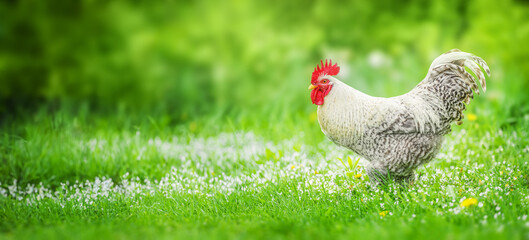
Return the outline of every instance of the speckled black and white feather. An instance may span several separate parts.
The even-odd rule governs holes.
[[[414,170],[419,166],[433,159],[441,147],[444,135],[451,131],[451,123],[455,122],[460,124],[464,116],[465,105],[473,98],[475,92],[479,94],[477,81],[464,67],[469,68],[477,78],[483,90],[486,91],[485,78],[482,69],[490,76],[490,71],[485,61],[474,55],[456,50],[452,50],[436,58],[431,65],[427,75],[415,88],[406,94],[400,96],[389,98],[372,97],[352,88],[335,78],[327,75],[322,77],[330,80],[333,85],[332,89],[326,97],[324,104],[318,107],[318,119],[322,130],[327,137],[337,144],[348,148],[360,155],[370,162],[367,170],[371,180],[378,181],[389,175],[398,181],[408,181],[414,179]]]

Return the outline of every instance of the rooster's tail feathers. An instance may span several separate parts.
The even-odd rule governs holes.
[[[471,74],[466,71],[464,67],[468,67],[474,75],[476,75],[482,88],[485,93],[486,91],[486,84],[485,77],[482,70],[483,69],[487,74],[490,78],[490,70],[486,62],[481,58],[470,53],[463,52],[457,49],[453,49],[441,55],[435,59],[430,67],[429,73],[435,73],[437,67],[444,66],[451,68],[455,71],[461,74],[464,81],[469,84],[476,93],[479,94],[479,90],[478,88],[476,79]]]
[[[455,49],[441,55],[434,60],[426,77],[412,92],[418,94],[431,107],[439,118],[439,123],[442,129],[449,129],[450,123],[455,120],[459,125],[464,117],[463,112],[466,108],[464,103],[468,104],[474,96],[474,92],[479,94],[478,81],[485,93],[486,89],[486,84],[484,72],[490,77],[490,69],[484,60],[472,54]]]

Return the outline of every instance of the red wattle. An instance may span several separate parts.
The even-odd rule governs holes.
[[[324,97],[327,96],[330,91],[332,87],[332,85],[328,85],[324,86],[319,86],[311,91],[311,99],[313,104],[319,105],[323,105],[324,103]]]

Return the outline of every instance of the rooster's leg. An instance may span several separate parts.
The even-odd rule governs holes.
[[[382,163],[376,162],[372,162],[366,167],[366,171],[369,177],[371,182],[378,185],[379,184],[386,185],[389,181],[393,181],[397,183],[406,185],[407,184],[412,184],[415,180],[415,174],[412,172],[408,174],[403,175],[402,173],[397,173],[389,171],[387,167]]]
[[[395,182],[405,185],[413,185],[416,179],[414,172],[409,175],[403,176],[399,176],[394,178]]]
[[[388,172],[386,167],[382,164],[378,162],[371,162],[370,164],[366,166],[366,171],[368,175],[371,182],[375,184],[380,184],[384,185],[388,180]]]

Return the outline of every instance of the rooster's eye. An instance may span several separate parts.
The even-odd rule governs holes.
[[[325,85],[328,81],[329,80],[323,80],[323,82]]]

